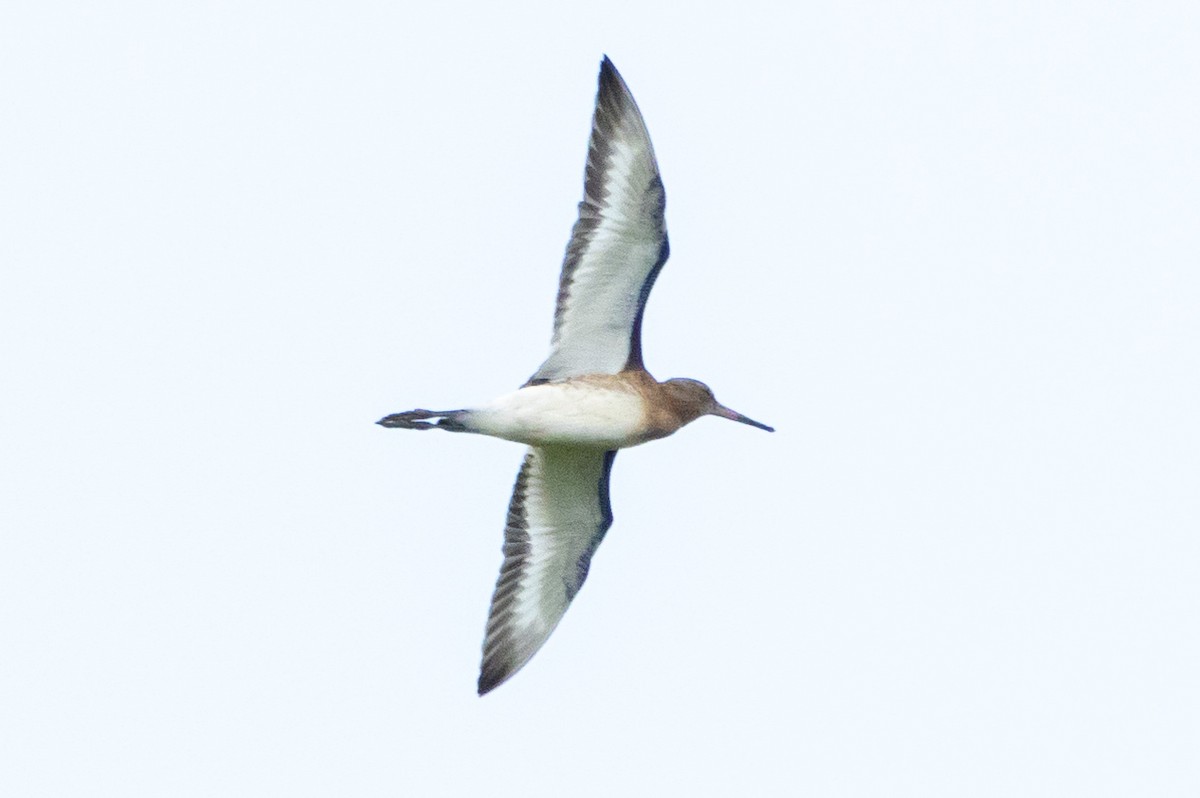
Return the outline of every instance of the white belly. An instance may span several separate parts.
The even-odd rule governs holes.
[[[557,445],[579,445],[610,449],[631,446],[644,441],[644,412],[641,396],[634,390],[583,383],[556,383],[530,386],[500,397],[485,406],[470,410],[466,422],[468,428],[479,433],[536,446]]]

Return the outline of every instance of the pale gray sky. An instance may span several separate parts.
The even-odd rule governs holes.
[[[773,795],[856,796],[1194,796],[1200,793],[1200,223],[1200,8],[1194,3],[854,3],[706,10],[643,3],[459,5],[353,3],[9,3],[0,13],[0,373],[0,514],[0,794],[16,796]],[[473,685],[519,445],[479,438],[382,430],[372,422],[394,410],[468,405],[519,385],[546,355],[559,264],[578,200],[597,66],[607,51],[644,110],[667,188],[672,254],[646,312],[646,363],[658,377],[699,377],[728,405],[779,428],[774,436],[711,418],[618,458],[611,487],[616,521],[578,598],[546,648],[516,678],[482,700]]]

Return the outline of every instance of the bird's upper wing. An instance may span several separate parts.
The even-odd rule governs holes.
[[[535,383],[594,373],[614,374],[627,368],[641,368],[641,320],[648,295],[669,251],[664,215],[665,194],[647,128],[630,91],[607,56],[602,62],[585,173],[584,197],[567,248],[561,274],[550,355],[529,381]]]
[[[504,558],[490,608],[478,687],[480,695],[490,691],[524,666],[546,641],[586,579],[591,559],[612,521],[608,490],[609,476],[616,452],[593,449],[530,447],[517,477],[508,512],[503,549]]]

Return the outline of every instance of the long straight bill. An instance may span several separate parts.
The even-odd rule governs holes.
[[[745,424],[770,432],[774,432],[774,428],[754,420],[731,409],[718,404],[711,414],[732,420]]]

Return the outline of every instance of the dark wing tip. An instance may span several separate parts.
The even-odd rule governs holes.
[[[604,60],[600,61],[600,94],[604,95],[608,91],[615,91],[621,95],[630,95],[629,86],[625,84],[625,80],[617,70],[617,67],[606,54]]]
[[[490,669],[485,665],[480,673],[477,686],[478,696],[484,696],[504,681],[506,674],[500,670]]]
[[[483,696],[507,681],[526,665],[540,647],[540,644],[523,656],[519,655],[514,656],[512,650],[502,646],[496,650],[486,650],[481,663],[477,686],[478,695]]]

